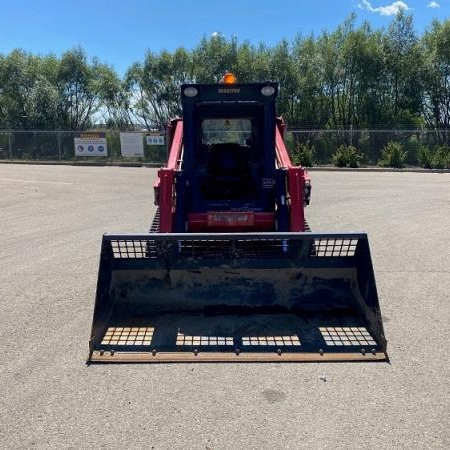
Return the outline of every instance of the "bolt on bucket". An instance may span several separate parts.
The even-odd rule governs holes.
[[[96,299],[90,342],[88,362],[158,362],[198,361],[211,362],[243,361],[253,362],[276,361],[374,361],[387,360],[386,345],[367,235],[360,233],[294,233],[158,234],[135,235],[103,235]]]

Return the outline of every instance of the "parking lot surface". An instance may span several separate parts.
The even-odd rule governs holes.
[[[450,174],[400,173],[313,172],[312,204],[307,208],[307,219],[313,231],[364,231],[368,232],[391,363],[226,364],[85,365],[96,284],[101,237],[104,232],[147,232],[154,211],[152,185],[157,170],[148,168],[0,165],[0,448],[30,448],[281,449],[314,448],[450,448],[450,294]]]

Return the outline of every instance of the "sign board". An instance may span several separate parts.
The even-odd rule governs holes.
[[[121,132],[120,134],[121,152],[122,157],[143,157],[144,155],[143,140],[141,132]]]
[[[165,145],[165,135],[162,133],[147,133],[146,136],[146,141],[147,145],[157,145],[161,146]]]
[[[106,133],[102,132],[83,132],[74,138],[75,156],[100,156],[107,157],[107,146]]]

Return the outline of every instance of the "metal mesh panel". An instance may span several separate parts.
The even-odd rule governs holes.
[[[109,327],[106,332],[101,343],[103,345],[128,345],[150,345],[153,337],[154,329],[153,327]]]
[[[287,256],[289,248],[287,240],[268,239],[224,240],[206,240],[185,241],[180,244],[180,254],[188,256],[207,256],[213,257],[217,256],[244,257],[259,257],[263,258],[269,256]]]
[[[233,337],[217,336],[192,336],[179,333],[178,332],[176,340],[176,346],[187,346],[191,345],[202,346],[231,346],[235,343]]]
[[[355,255],[356,250],[358,242],[358,239],[346,239],[324,238],[314,239],[314,245],[311,249],[310,256],[315,257],[351,257]]]
[[[150,241],[140,240],[111,240],[111,248],[114,258],[133,258],[131,259],[145,258],[149,257],[148,253],[149,245]]]
[[[142,236],[115,237],[108,240],[113,257],[117,259],[131,259],[154,258],[175,256],[179,258],[199,257],[210,258],[288,258],[295,257],[304,252],[310,257],[320,258],[331,257],[354,257],[360,237],[355,235],[331,237],[326,235],[317,237],[300,238],[293,236],[285,239],[277,238],[251,237],[247,238],[235,237],[229,235],[224,239],[217,237],[209,237],[187,238],[183,235],[180,238],[154,234],[147,239]]]
[[[264,258],[269,256],[284,257],[288,257],[291,248],[287,240],[271,240],[267,239],[241,240],[212,240],[204,239],[192,240],[158,241],[152,240],[116,239],[110,241],[113,257],[117,259],[126,259],[155,258],[159,255],[166,255],[175,254],[179,257],[241,257]]]
[[[269,346],[273,345],[280,346],[300,346],[301,344],[299,339],[297,335],[290,336],[250,336],[242,337],[242,346]]]
[[[320,327],[319,330],[327,346],[350,346],[373,345],[377,344],[365,327]]]
[[[237,343],[233,337],[217,336],[195,336],[185,335],[181,333],[177,333],[176,346],[233,346]],[[291,336],[245,336],[241,338],[243,346],[300,346],[301,342],[296,334]]]

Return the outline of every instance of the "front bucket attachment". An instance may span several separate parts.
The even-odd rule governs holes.
[[[171,234],[103,235],[97,292],[90,343],[89,362],[131,362],[226,361],[277,362],[308,361],[364,361],[387,360],[386,346],[367,235],[361,234],[274,233],[232,234]]]

